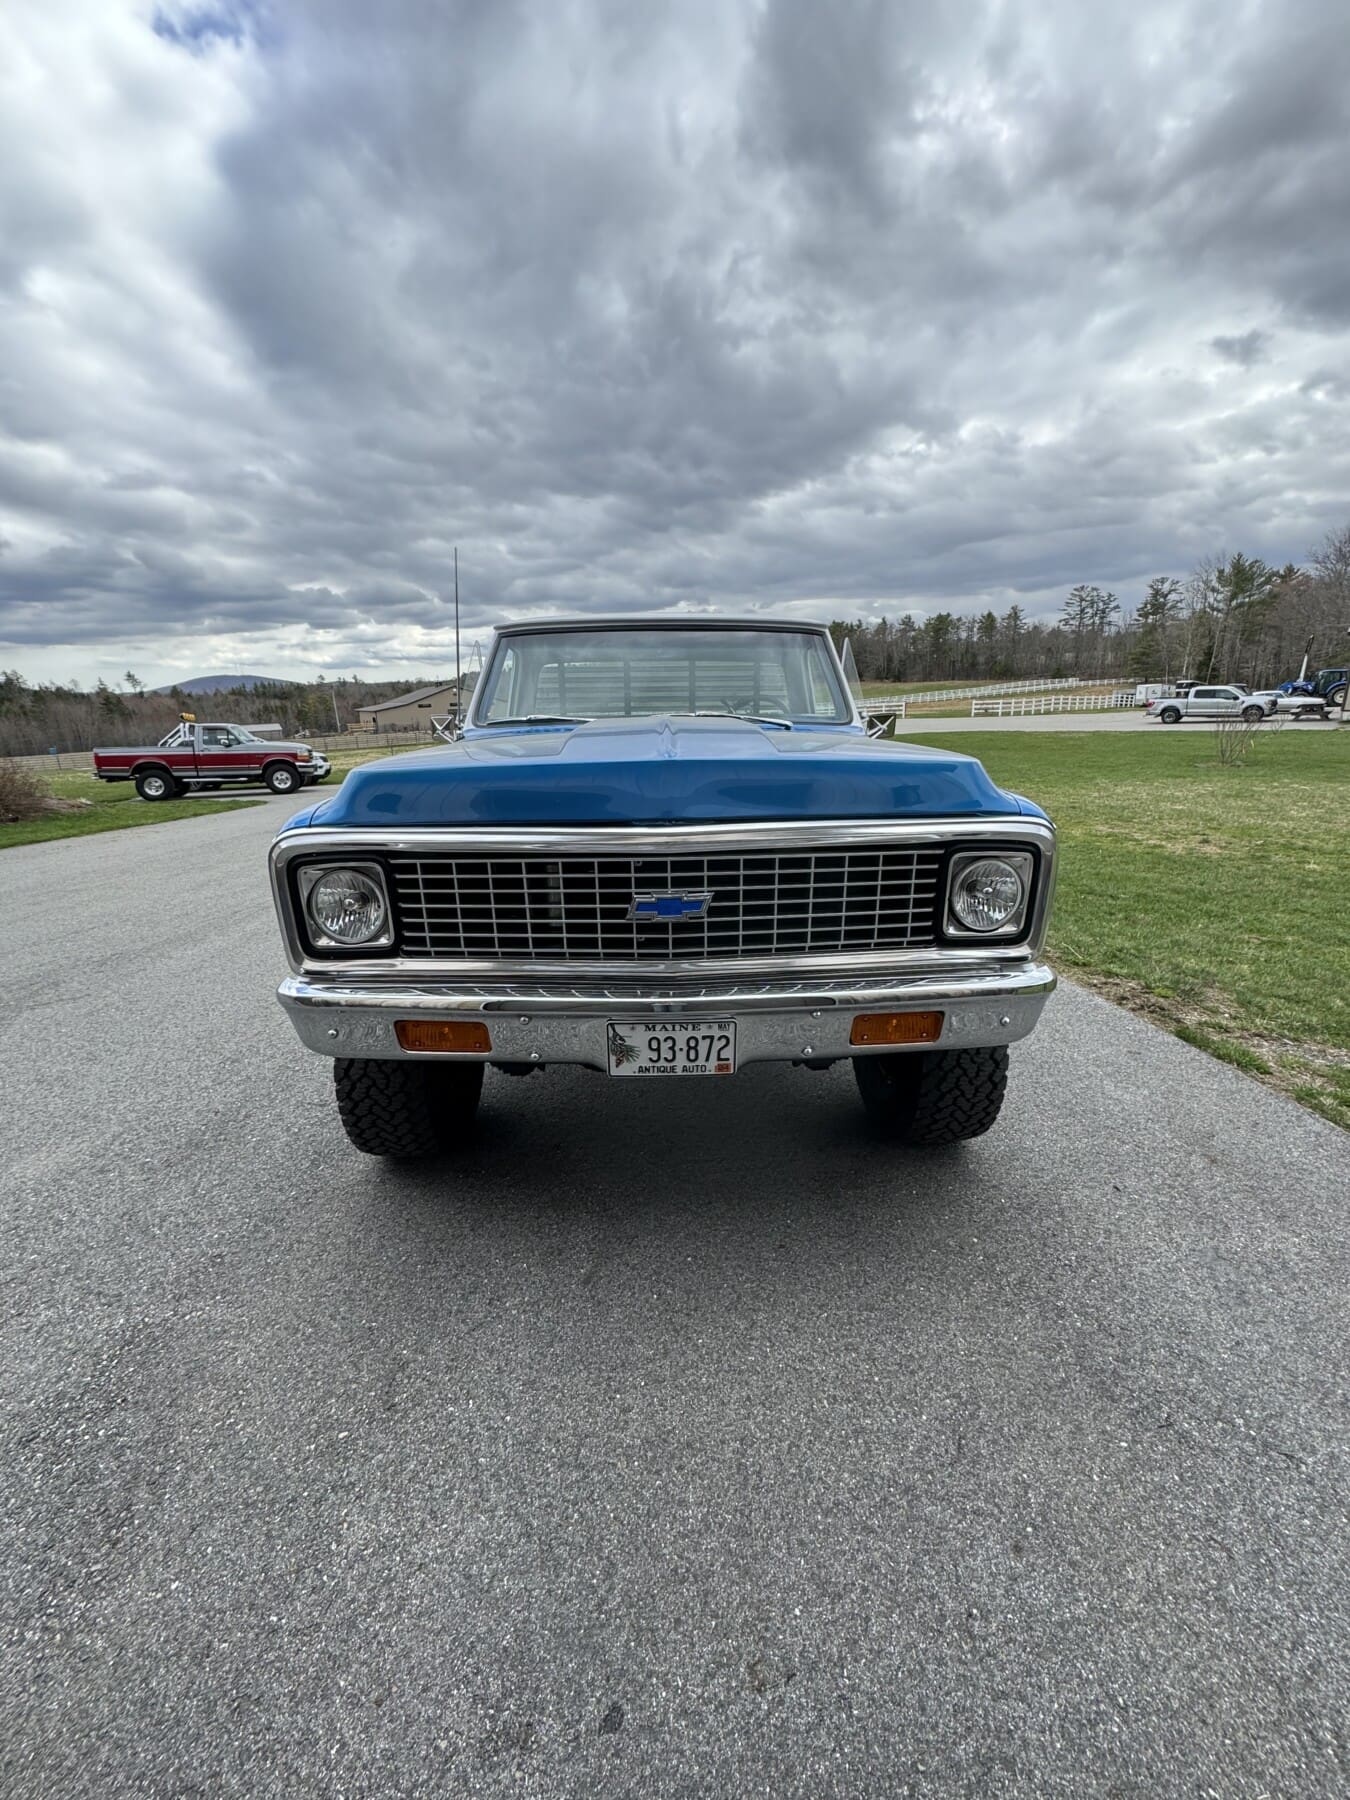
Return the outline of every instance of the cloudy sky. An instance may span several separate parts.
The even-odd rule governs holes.
[[[1049,612],[1074,581],[1109,584],[1132,606],[1146,579],[1228,546],[1284,563],[1350,518],[1350,43],[1343,0],[953,0],[640,0],[6,0],[0,12],[0,662],[38,677],[345,671],[418,675],[447,667],[451,545],[459,543],[467,642],[497,619],[566,611],[760,609],[780,617],[1023,606]]]

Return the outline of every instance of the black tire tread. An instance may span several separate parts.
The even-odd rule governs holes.
[[[335,1059],[334,1082],[339,1116],[350,1143],[364,1154],[408,1160],[438,1155],[453,1147],[471,1129],[483,1080],[483,1064],[442,1065],[365,1059]]]
[[[166,793],[160,798],[161,802],[180,798],[185,791],[184,786],[166,765],[151,765],[136,770],[133,777],[133,783],[140,799],[154,803],[153,798],[142,791],[141,782],[144,777],[153,775],[162,776],[166,782]]]
[[[869,1115],[898,1140],[915,1146],[935,1147],[967,1140],[988,1132],[999,1116],[1007,1086],[1008,1054],[1006,1047],[998,1046],[947,1051],[917,1052],[853,1059],[859,1091]]]
[[[301,791],[304,784],[298,770],[284,761],[275,761],[266,765],[262,776],[263,782],[273,793],[296,793]],[[289,770],[293,777],[290,785],[279,788],[274,784],[274,775],[279,770]]]

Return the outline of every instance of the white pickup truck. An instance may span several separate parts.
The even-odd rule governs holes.
[[[1195,686],[1184,694],[1157,697],[1146,702],[1146,712],[1168,725],[1197,719],[1212,720],[1240,718],[1250,723],[1257,723],[1271,714],[1281,696],[1274,692],[1254,692],[1241,684],[1232,683],[1220,686]]]

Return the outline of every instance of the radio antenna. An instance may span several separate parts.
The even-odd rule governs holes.
[[[461,723],[462,701],[460,643],[460,612],[458,570],[458,554],[456,545],[453,551],[454,585],[456,672],[455,693],[455,719],[457,730]]]

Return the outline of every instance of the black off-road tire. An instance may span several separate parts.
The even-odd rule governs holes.
[[[897,1141],[926,1148],[947,1145],[984,1134],[998,1118],[1006,1089],[1008,1062],[1007,1047],[985,1047],[946,1051],[908,1052],[854,1058],[854,1071],[862,1101],[870,1117]]]
[[[288,794],[300,792],[304,781],[295,766],[286,762],[275,762],[267,765],[263,772],[263,783],[275,794]]]
[[[1178,708],[1169,706],[1160,709],[1159,718],[1165,724],[1181,723],[1182,714]]]
[[[335,1091],[340,1119],[351,1144],[365,1154],[407,1160],[437,1156],[460,1145],[472,1130],[482,1085],[484,1065],[480,1063],[441,1064],[363,1059],[336,1059],[334,1067]]]
[[[1336,707],[1345,708],[1347,701],[1347,684],[1341,684],[1330,689],[1326,696],[1328,706],[1332,708]]]
[[[134,784],[140,799],[150,802],[157,802],[179,798],[184,791],[182,785],[168,769],[158,766],[138,771],[134,778]]]

